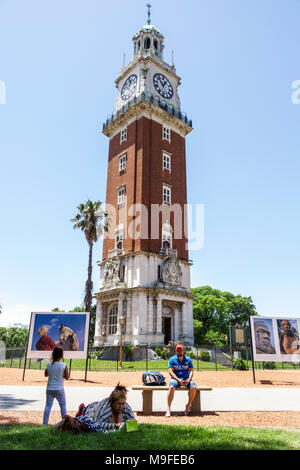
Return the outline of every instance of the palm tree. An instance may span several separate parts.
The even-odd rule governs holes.
[[[85,288],[84,305],[87,312],[91,312],[93,286],[92,277],[92,260],[93,244],[98,241],[99,237],[103,234],[103,231],[108,231],[108,214],[103,210],[101,201],[93,202],[89,200],[85,203],[80,204],[76,207],[79,211],[71,221],[74,223],[73,229],[80,229],[83,231],[89,246],[88,278],[86,282]]]

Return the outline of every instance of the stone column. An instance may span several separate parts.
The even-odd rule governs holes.
[[[150,294],[147,299],[148,306],[147,325],[147,335],[152,336],[153,334],[153,296]]]
[[[131,332],[132,336],[132,341],[134,345],[138,344],[139,326],[139,292],[135,292],[132,296],[132,328]]]
[[[183,302],[182,305],[182,327],[181,329],[182,333],[182,337],[185,338],[187,334],[187,308],[186,302]]]
[[[178,339],[180,339],[183,335],[183,304],[180,302],[178,305]]]
[[[180,304],[176,303],[173,308],[173,318],[174,324],[173,322],[174,328],[172,341],[177,341],[179,337],[179,305]]]
[[[159,294],[158,296],[157,294],[156,301],[156,330],[154,338],[155,343],[161,346],[164,342],[164,335],[162,332],[162,299]]]
[[[152,300],[153,310],[153,321],[152,325],[153,333],[156,334],[157,332],[157,297],[153,296]]]
[[[103,345],[105,341],[106,333],[103,329],[103,322],[105,318],[103,314],[103,304],[101,300],[97,298],[96,316],[95,327],[94,346],[101,346]]]
[[[157,317],[156,315],[157,321],[157,325],[156,330],[157,334],[162,334],[162,300],[160,296],[158,294],[157,299]]]
[[[128,311],[127,306],[127,297],[125,294],[123,301],[123,309],[124,325],[124,334],[128,333],[127,332],[127,322],[128,320],[127,309]]]
[[[127,340],[131,345],[132,343],[132,294],[130,293],[127,297],[127,307],[126,326],[126,336]]]
[[[150,48],[153,54],[155,52],[154,43],[154,39],[153,35],[151,35],[150,42]]]
[[[119,293],[118,304],[118,318],[117,331],[117,335],[120,335],[120,323],[119,318],[123,316],[123,302],[124,296],[122,292]]]
[[[182,339],[187,345],[191,345],[194,343],[193,332],[193,301],[188,299],[186,299],[182,304]]]

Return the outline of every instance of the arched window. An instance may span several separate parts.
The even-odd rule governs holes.
[[[121,224],[116,228],[115,245],[116,248],[122,250],[123,248],[124,236],[124,232],[123,225]]]
[[[144,48],[145,50],[149,50],[150,48],[151,43],[150,38],[146,38],[144,42]]]
[[[163,243],[162,247],[164,251],[165,250],[171,248],[171,245],[170,240],[166,239],[164,241],[163,239]]]
[[[117,330],[118,320],[118,306],[116,303],[111,309],[109,313],[109,334],[111,335],[116,334]]]
[[[162,226],[162,249],[165,250],[171,248],[172,248],[172,228],[170,224],[168,223],[164,223]]]

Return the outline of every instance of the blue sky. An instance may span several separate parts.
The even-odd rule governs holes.
[[[299,295],[300,233],[299,210],[299,136],[300,106],[292,103],[292,82],[299,80],[300,0],[226,0],[164,1],[152,0],[152,22],[165,36],[165,61],[171,62],[172,49],[177,72],[183,79],[180,92],[182,108],[193,121],[194,131],[187,137],[187,166],[188,200],[189,204],[203,204],[205,212],[203,249],[189,252],[194,264],[191,272],[192,286],[206,285],[251,297],[260,315],[300,317]],[[29,323],[30,311],[48,311],[57,306],[67,310],[81,304],[87,273],[88,247],[81,232],[73,230],[70,220],[75,214],[77,205],[87,199],[105,200],[108,140],[101,132],[103,122],[113,109],[116,93],[114,82],[120,72],[125,52],[127,64],[132,57],[132,36],[147,20],[146,1],[58,0],[0,0],[0,80],[6,86],[6,105],[0,104],[1,213],[0,276],[0,302],[3,306],[0,324]],[[94,284],[96,292],[99,282],[99,270],[95,262],[101,258],[101,241],[94,249]]]

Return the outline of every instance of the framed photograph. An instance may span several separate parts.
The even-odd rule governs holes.
[[[238,327],[231,327],[230,331],[231,335],[231,342],[233,347],[239,347],[246,346],[248,343],[248,329],[247,327],[245,328],[237,326]]]
[[[252,338],[253,353],[255,362],[256,361],[289,362],[300,362],[300,352],[299,329],[300,319],[292,319],[285,317],[278,318],[278,317],[252,317],[250,319]]]
[[[89,322],[89,312],[69,312],[65,313],[49,312],[37,312],[31,314],[27,354],[27,358],[50,359],[54,348],[58,346],[62,347],[64,351],[64,359],[86,359],[87,355]]]
[[[280,352],[285,358],[288,355],[298,355],[298,360],[300,363],[300,351],[299,332],[298,323],[297,319],[289,319],[286,318],[282,319],[276,319],[277,326],[277,330]],[[282,360],[287,360],[286,358]]]

